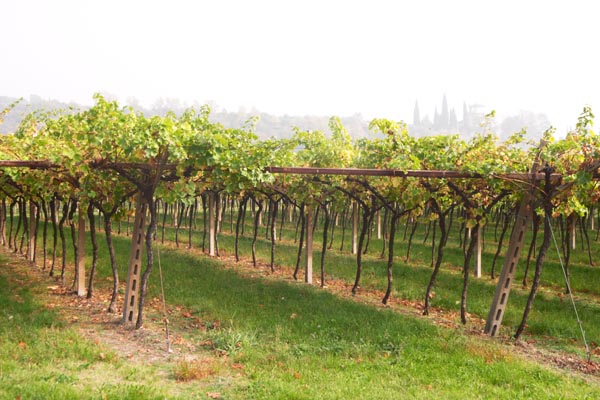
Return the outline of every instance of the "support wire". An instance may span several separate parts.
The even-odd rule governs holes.
[[[591,358],[591,354],[589,346],[586,339],[585,333],[582,322],[580,319],[579,315],[571,288],[569,280],[567,276],[565,268],[558,245],[554,232],[550,223],[549,216],[546,216],[550,229],[552,236],[557,252],[559,260],[562,270],[564,278],[570,298],[574,311],[581,333],[582,338],[586,349],[587,361],[590,362]]]

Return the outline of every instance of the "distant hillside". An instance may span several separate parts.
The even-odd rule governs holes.
[[[241,127],[251,116],[259,116],[260,120],[256,126],[256,133],[263,140],[271,137],[280,138],[290,138],[293,134],[293,127],[298,127],[303,130],[320,130],[328,133],[328,126],[329,116],[294,116],[288,115],[278,116],[260,112],[244,112],[212,111],[210,119],[214,122],[218,122],[229,128]],[[12,133],[17,129],[20,122],[27,114],[39,109],[50,111],[55,110],[67,110],[71,107],[79,109],[86,108],[74,103],[65,103],[55,100],[45,100],[38,96],[31,96],[29,100],[23,99],[4,119],[4,123],[0,125],[0,134]],[[341,117],[342,122],[353,138],[368,136],[368,122],[359,114],[347,117]],[[158,105],[152,108],[133,107],[147,116],[156,115],[163,115],[170,111],[180,114],[187,108],[179,104],[171,104],[170,107],[163,105]],[[18,99],[16,98],[0,96],[0,111]]]
[[[293,134],[293,126],[305,130],[319,130],[329,134],[328,126],[329,116],[297,116],[287,115],[279,116],[261,112],[257,110],[231,112],[214,108],[210,119],[214,122],[218,122],[229,128],[240,128],[249,118],[257,115],[260,119],[256,126],[256,133],[262,139],[273,138],[290,138]],[[468,106],[464,104],[462,120],[458,120],[454,109],[448,109],[444,95],[441,114],[436,111],[432,122],[427,114],[421,118],[417,102],[412,123],[408,127],[410,134],[416,136],[457,133],[466,138],[482,130],[480,125],[485,117],[479,105]],[[529,139],[539,138],[544,130],[551,126],[545,114],[537,114],[521,110],[519,114],[489,121],[487,128],[503,139],[526,127]],[[46,100],[32,94],[29,99],[21,101],[4,119],[4,123],[0,125],[0,134],[10,133],[15,131],[23,117],[35,110],[41,109],[46,111],[76,109],[81,109],[86,107],[73,103],[66,103],[50,99]],[[135,100],[133,107],[147,116],[156,115],[165,115],[169,110],[179,115],[188,107],[175,99],[161,99],[149,108],[140,107]],[[368,123],[360,113],[351,116],[339,117],[353,139],[369,136]],[[0,96],[0,111],[18,99]]]
[[[34,111],[40,109],[50,111],[63,109],[64,110],[69,109],[69,107],[80,107],[74,103],[65,103],[55,100],[45,100],[38,96],[32,95],[28,100],[22,99],[4,118],[4,122],[0,126],[0,134],[13,133],[18,127],[20,122],[25,116]],[[18,100],[18,98],[0,96],[0,111],[4,110],[8,106]]]

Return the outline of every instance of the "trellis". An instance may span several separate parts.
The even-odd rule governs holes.
[[[362,176],[400,178],[467,179],[503,179],[527,184],[507,252],[486,323],[485,332],[493,336],[497,334],[502,320],[526,231],[533,211],[532,203],[533,195],[532,190],[536,182],[546,178],[547,174],[538,172],[526,173],[509,173],[484,175],[479,173],[456,171],[426,170],[405,170],[342,168],[278,167],[267,167],[264,171],[277,174]],[[143,243],[146,207],[141,195],[136,200],[136,209],[123,311],[123,321],[133,322],[137,318],[140,286],[141,257],[143,252]],[[85,256],[84,252],[85,236],[85,219],[83,213],[79,211],[78,258],[76,262],[78,277],[75,288],[79,296],[85,296]],[[44,160],[0,160],[0,168],[60,169],[60,165]],[[307,255],[305,267],[305,281],[312,284],[312,218],[308,217],[306,231],[307,239]],[[215,256],[215,247],[214,196],[209,195],[209,256]],[[151,168],[149,164],[137,163],[104,163],[91,165],[96,168],[113,169],[118,168],[146,170]],[[34,262],[33,229],[30,229],[28,261]],[[559,174],[551,174],[550,178],[555,181],[560,181],[563,177]],[[34,206],[31,202],[30,218],[33,222]],[[357,210],[355,209],[354,225],[357,225]],[[174,170],[175,165],[167,165],[166,169]],[[532,171],[538,170],[535,163]],[[353,242],[353,254],[356,246]]]

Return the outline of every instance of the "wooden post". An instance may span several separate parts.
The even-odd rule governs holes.
[[[136,206],[134,224],[127,279],[124,303],[123,312],[123,322],[135,322],[137,318],[140,281],[142,266],[142,256],[144,245],[144,229],[147,206],[143,199],[140,193],[136,201]]]
[[[381,213],[379,209],[377,212],[377,239],[381,239],[382,233],[381,217]]]
[[[352,234],[352,254],[356,255],[358,251],[358,204],[355,200],[352,205],[353,206],[352,217],[353,215]]]
[[[208,209],[209,217],[208,215],[209,223],[209,256],[213,257],[216,256],[216,244],[215,240],[216,236],[216,231],[215,200],[215,194],[210,191],[208,195],[209,199],[209,205]]]
[[[85,218],[86,216],[82,209],[80,204],[78,214],[78,236],[77,267],[78,279],[76,283],[76,288],[78,296],[82,297],[86,295],[85,274],[85,244],[86,238],[85,233]]]
[[[29,201],[30,209],[29,214],[30,212],[29,219],[29,232],[27,252],[27,260],[33,263],[35,256],[35,248],[34,244],[35,238],[35,228],[34,230],[35,220],[36,208],[35,204],[31,201]]]
[[[313,279],[312,275],[313,275],[313,221],[312,207],[308,204],[306,207],[307,216],[306,219],[306,256],[305,279],[306,283],[312,284]]]
[[[477,233],[476,251],[475,266],[475,277],[477,278],[481,278],[482,274],[482,239],[483,233],[482,228],[483,227],[479,226]]]

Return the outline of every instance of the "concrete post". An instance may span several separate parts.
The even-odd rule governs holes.
[[[6,202],[3,198],[0,204],[0,241],[2,245],[6,245],[7,244],[6,235]]]
[[[511,235],[508,249],[504,259],[503,265],[496,288],[494,296],[486,322],[484,332],[492,336],[496,335],[500,327],[507,304],[518,261],[524,244],[525,236],[534,212],[532,204],[534,199],[534,192],[536,189],[536,182],[532,181],[530,185],[524,190],[524,194]],[[531,171],[537,172],[539,163],[539,154],[533,163]]]
[[[142,257],[144,245],[144,230],[147,205],[143,200],[141,195],[138,195],[136,206],[133,232],[125,294],[123,313],[123,322],[133,322],[137,319],[139,291],[142,266]]]
[[[307,214],[306,221],[306,257],[305,280],[306,283],[312,284],[313,279],[312,275],[313,275],[313,219],[312,207],[307,205],[306,210]]]
[[[215,197],[214,193],[209,193],[208,195],[209,201],[209,205],[208,209],[209,215],[208,217],[209,221],[209,256],[213,257],[216,256],[216,240],[215,242],[216,234],[216,222],[215,210],[216,206]]]
[[[482,274],[482,245],[483,229],[480,225],[477,232],[476,250],[475,267],[475,277],[477,278],[481,278]]]
[[[34,244],[35,240],[35,220],[36,208],[35,204],[31,201],[29,201],[30,208],[29,213],[30,213],[29,218],[29,234],[28,238],[27,257],[28,262],[34,262],[35,256],[35,248]]]
[[[573,220],[573,222],[571,228],[571,242],[572,250],[576,250],[576,228],[577,222],[576,218],[572,218]]]
[[[85,243],[86,239],[85,222],[85,218],[86,216],[82,209],[80,204],[78,215],[79,213],[78,224],[78,248],[77,267],[78,279],[76,283],[76,288],[78,296],[82,297],[86,295],[85,274]]]
[[[352,231],[352,254],[356,255],[358,252],[358,204],[355,200],[352,204],[353,208],[352,214],[353,218]]]

